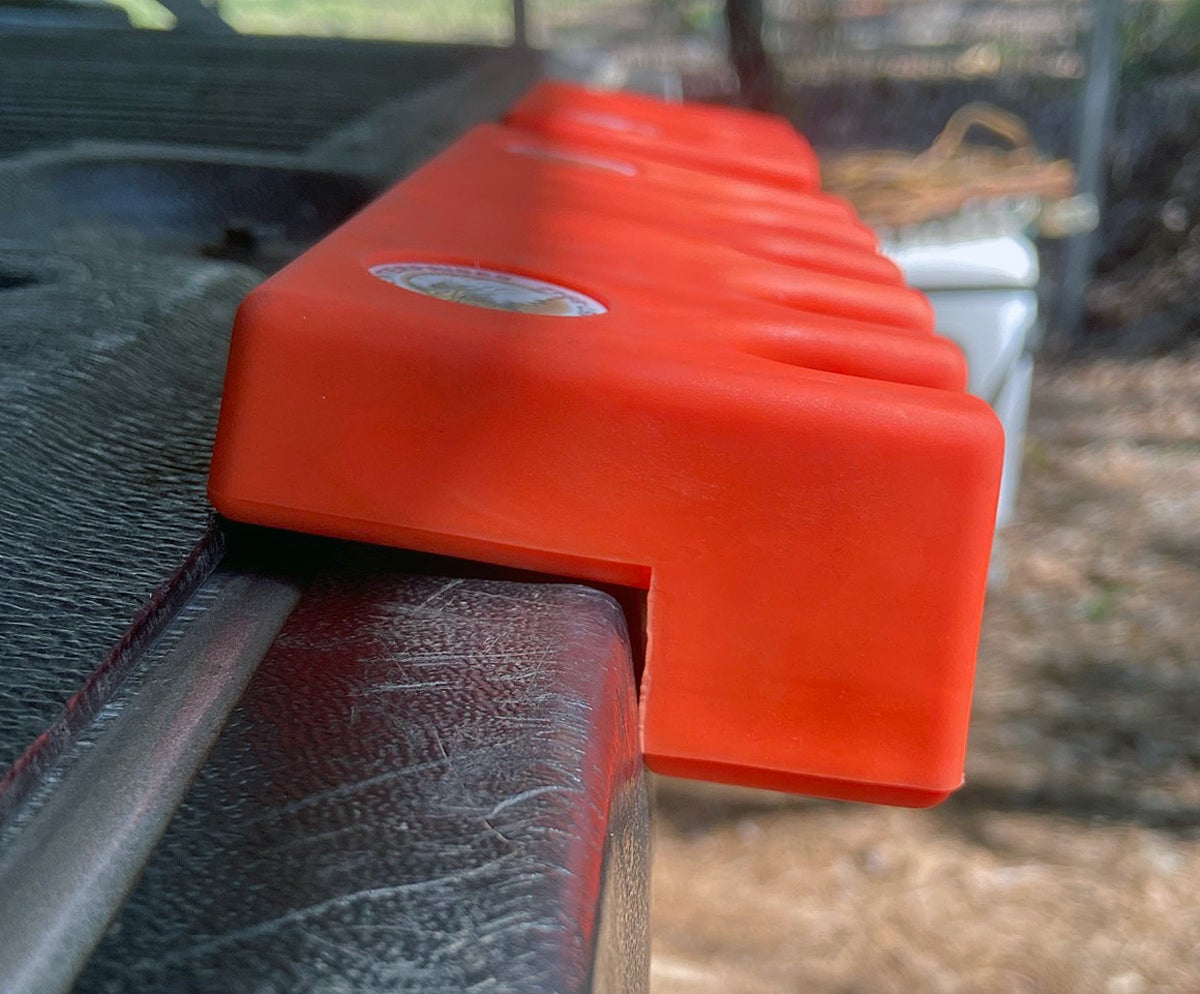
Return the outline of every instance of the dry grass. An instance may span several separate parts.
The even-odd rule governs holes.
[[[660,781],[654,887],[653,994],[796,992],[831,994],[1045,992],[1049,994],[1200,993],[1200,352],[1150,361],[1095,359],[1069,367],[1043,364],[1037,380],[1020,520],[1003,537],[983,631],[967,787],[938,810],[918,812],[841,805]]]

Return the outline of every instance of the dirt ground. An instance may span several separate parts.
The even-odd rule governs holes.
[[[912,811],[830,803],[659,780],[653,896],[652,994],[885,994],[998,993],[1131,994],[1200,992],[1200,348],[1150,361],[1098,356],[1068,365],[1042,361],[1036,380],[1019,520],[1001,536],[982,636],[966,787],[939,809]]]

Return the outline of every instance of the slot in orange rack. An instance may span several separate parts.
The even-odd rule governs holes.
[[[598,90],[559,81],[544,81],[534,86],[506,114],[503,122],[553,137],[585,141],[615,149],[642,153],[658,160],[751,179],[765,184],[796,189],[813,189],[819,185],[817,158],[808,144],[785,120],[766,114],[695,104],[671,104],[641,95]]]

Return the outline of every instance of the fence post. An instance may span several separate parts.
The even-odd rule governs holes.
[[[1099,210],[1103,213],[1105,195],[1106,149],[1112,128],[1114,97],[1118,79],[1119,55],[1119,29],[1123,0],[1094,0],[1091,42],[1087,71],[1079,111],[1077,158],[1077,194],[1093,197]],[[1098,231],[1075,236],[1067,242],[1063,280],[1054,314],[1054,327],[1060,342],[1069,345],[1077,338],[1084,311],[1086,289],[1096,252]]]

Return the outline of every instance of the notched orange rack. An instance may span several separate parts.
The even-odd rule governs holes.
[[[606,92],[548,80],[532,88],[505,114],[503,123],[553,137],[601,144],[632,152],[643,152],[665,162],[711,170],[790,189],[809,189],[818,186],[818,162],[810,146],[785,120],[769,115],[698,104],[681,107],[636,94]]]
[[[783,122],[729,110],[674,105],[544,83],[513,108],[510,126],[478,128],[249,295],[236,321],[210,483],[213,504],[233,519],[646,588],[648,597],[646,666],[641,689],[643,747],[649,767],[664,773],[843,798],[912,805],[935,803],[960,784],[974,662],[1000,469],[1002,432],[987,406],[964,393],[962,356],[933,332],[927,302],[901,283],[842,203],[820,196],[811,151]],[[604,114],[647,128],[605,128]]]

